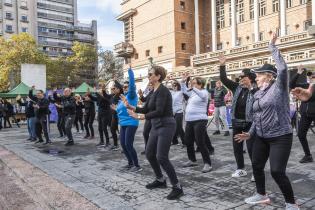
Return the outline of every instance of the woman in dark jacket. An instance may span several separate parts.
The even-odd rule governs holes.
[[[148,75],[149,80],[153,87],[153,92],[143,108],[137,107],[132,107],[124,97],[121,97],[125,105],[129,110],[128,112],[133,118],[141,120],[151,120],[152,126],[146,148],[146,156],[152,167],[156,176],[156,180],[146,185],[146,189],[166,188],[166,180],[161,170],[160,165],[164,169],[168,176],[173,187],[171,192],[167,197],[167,199],[172,200],[177,199],[183,195],[183,191],[178,179],[174,168],[169,159],[169,152],[172,140],[175,134],[176,124],[173,114],[172,105],[172,96],[169,90],[162,83],[166,76],[166,71],[163,67],[157,66],[153,66]],[[144,115],[139,115],[135,113],[141,113]]]
[[[90,96],[90,94],[86,94],[84,98],[84,125],[86,133],[85,137],[83,138],[88,139],[86,138],[93,139],[94,137],[94,131],[93,124],[95,117],[95,104],[92,100]]]
[[[76,127],[77,132],[80,132],[80,129],[81,127],[81,132],[85,131],[84,130],[83,121],[83,112],[84,104],[82,99],[80,95],[78,94],[76,94],[75,97],[76,108],[75,119],[74,123]],[[79,128],[79,124],[80,126]]]

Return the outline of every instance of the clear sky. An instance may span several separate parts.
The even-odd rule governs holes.
[[[123,26],[121,22],[116,20],[115,18],[120,12],[120,4],[121,0],[78,0],[78,17],[80,22],[85,23],[90,23],[91,20],[97,20],[98,24],[98,40],[101,46],[106,49],[112,49],[113,45],[123,41]]]

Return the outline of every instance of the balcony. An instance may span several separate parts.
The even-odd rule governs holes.
[[[38,44],[44,46],[60,47],[65,48],[71,49],[72,45],[73,44],[68,44],[59,42],[45,41],[39,41]]]
[[[121,14],[117,17],[116,16],[116,20],[121,21],[123,21],[136,13],[138,11],[135,9],[130,9],[125,12]]]
[[[39,18],[43,18],[47,19],[56,20],[64,21],[73,23],[74,19],[73,21],[73,17],[69,17],[57,15],[44,13],[40,12],[37,13],[37,14]]]
[[[55,2],[62,3],[72,5],[73,5],[73,0],[50,0]]]
[[[72,14],[73,13],[73,9],[59,6],[52,5],[38,2],[37,5],[38,8],[50,10],[57,11],[61,12],[68,13]]]
[[[69,56],[73,54],[72,52],[65,52],[51,51],[43,51],[44,53],[51,57],[65,56]]]
[[[63,39],[67,40],[72,41],[74,37],[73,35],[65,34],[59,34],[51,32],[45,32],[39,31],[38,34],[39,36],[50,37],[54,38]]]
[[[134,48],[132,44],[126,42],[122,42],[122,43],[117,44],[114,46],[114,50],[118,57],[131,57],[134,52]]]
[[[89,37],[77,35],[74,35],[74,40],[76,41],[88,43],[94,44],[95,40],[94,37]]]
[[[63,29],[69,31],[74,31],[74,26],[64,25],[50,23],[42,22],[38,22],[38,26],[43,27],[57,29]]]
[[[84,33],[93,35],[94,34],[94,30],[93,32],[92,27],[77,26],[74,26],[74,30],[80,32],[80,33]]]
[[[262,42],[254,43],[246,46],[238,47],[230,49],[196,55],[191,57],[193,66],[199,66],[217,62],[218,60],[218,56],[221,54],[226,55],[227,59],[231,59],[240,58],[248,56],[253,56],[260,53],[268,53],[268,47],[269,41],[264,41]],[[295,34],[282,37],[279,38],[278,45],[280,49],[284,48],[288,48],[297,47],[303,45],[310,45],[315,43],[315,39],[311,36],[305,32],[303,33]]]

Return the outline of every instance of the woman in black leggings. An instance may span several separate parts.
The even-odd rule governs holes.
[[[146,156],[156,176],[156,180],[146,185],[146,189],[166,188],[166,180],[161,170],[161,165],[167,174],[173,187],[171,192],[167,197],[167,199],[172,200],[177,199],[183,195],[183,191],[178,179],[174,168],[169,159],[169,152],[172,140],[175,133],[176,123],[173,116],[172,103],[172,97],[170,91],[162,83],[166,76],[166,71],[163,67],[157,66],[153,66],[148,75],[149,80],[153,87],[153,92],[143,108],[130,106],[126,99],[122,98],[126,107],[129,109],[128,114],[138,120],[151,120],[152,126],[146,148]],[[142,113],[145,115],[139,115],[135,113]]]
[[[255,139],[252,151],[252,162],[253,172],[256,182],[257,193],[251,197],[245,199],[245,203],[252,204],[270,203],[270,198],[266,195],[265,184],[265,175],[264,171],[265,165],[268,159],[270,160],[270,167],[271,175],[278,185],[284,196],[287,210],[295,210],[300,208],[295,203],[294,193],[290,182],[286,174],[286,169],[291,149],[293,137],[290,117],[288,73],[287,66],[275,44],[277,37],[275,33],[270,42],[269,49],[276,64],[276,68],[270,64],[266,64],[259,69],[255,69],[257,85],[259,89],[254,95],[253,114],[253,122],[249,132],[235,135],[235,140],[241,142],[254,137]]]
[[[94,131],[93,124],[95,117],[95,105],[91,98],[89,94],[85,94],[87,95],[84,98],[84,125],[86,132],[85,138],[93,139],[94,137]]]
[[[85,131],[84,130],[83,121],[83,112],[84,104],[80,95],[76,94],[75,96],[76,104],[76,111],[74,124],[75,124],[77,132],[80,132],[80,129],[81,127],[81,132]],[[79,128],[79,124],[80,126]]]

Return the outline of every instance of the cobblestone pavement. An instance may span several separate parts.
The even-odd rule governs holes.
[[[139,153],[143,150],[142,125],[137,131],[135,143],[136,149],[139,155],[140,163],[144,170],[139,173],[123,172],[120,168],[127,163],[121,151],[110,151],[104,148],[96,148],[97,138],[93,140],[86,140],[82,138],[83,134],[75,134],[75,145],[69,148],[64,146],[65,140],[56,139],[57,132],[53,124],[51,135],[54,142],[51,146],[37,145],[24,141],[27,137],[26,129],[20,129],[4,130],[0,132],[0,145],[13,152],[26,161],[37,167],[52,177],[83,196],[94,204],[103,209],[132,209],[155,210],[168,209],[172,210],[181,209],[284,209],[284,200],[278,188],[270,176],[268,163],[266,169],[266,178],[268,193],[272,200],[271,205],[261,206],[249,206],[243,202],[244,198],[251,195],[255,192],[255,185],[250,181],[251,169],[247,154],[245,154],[246,166],[249,172],[248,177],[236,179],[231,178],[231,174],[235,169],[235,163],[231,141],[231,137],[215,136],[210,136],[215,148],[215,154],[212,158],[214,171],[205,174],[201,173],[202,165],[200,154],[196,155],[200,166],[193,168],[182,168],[183,163],[187,160],[186,150],[179,146],[171,146],[170,158],[175,167],[186,194],[179,201],[169,201],[164,198],[171,188],[152,191],[148,190],[143,186],[154,179],[152,171],[146,159]],[[295,194],[302,209],[315,209],[315,163],[301,164],[297,162],[302,156],[302,148],[296,137],[294,143],[287,170],[288,176],[292,182]],[[310,135],[309,139],[312,151],[315,151],[315,135]]]

